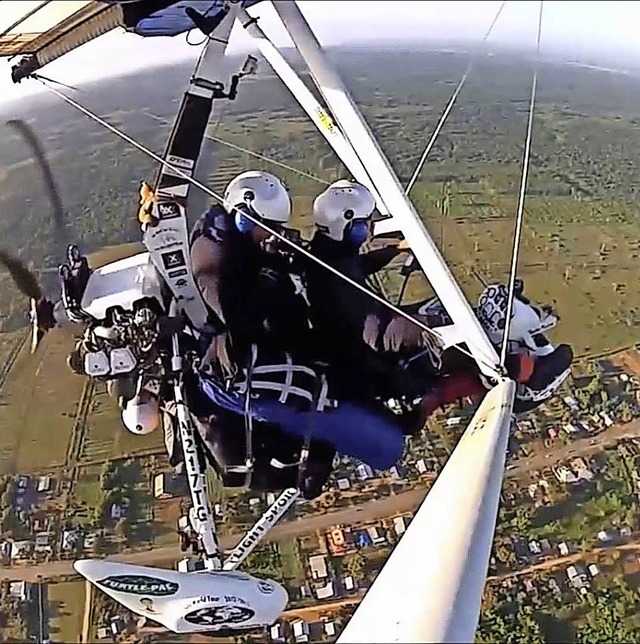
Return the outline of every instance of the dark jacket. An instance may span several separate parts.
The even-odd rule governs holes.
[[[369,314],[376,314],[383,322],[389,318],[388,309],[368,295],[314,262],[309,262],[305,271],[312,321],[318,334],[333,344],[338,343],[348,345],[355,343],[361,343],[365,320]],[[309,251],[316,257],[322,260],[355,282],[367,288],[366,278],[384,267],[400,253],[395,246],[390,246],[362,254],[342,242],[338,242],[320,233],[316,233],[310,242]]]
[[[214,206],[196,223],[192,235],[192,254],[194,276],[206,301],[207,287],[212,284],[219,294],[223,320],[231,336],[235,359],[243,359],[252,343],[267,343],[271,346],[297,353],[309,345],[309,323],[306,302],[297,292],[291,276],[291,262],[288,255],[264,252],[251,240],[237,230],[230,215],[220,206]],[[202,236],[212,242],[200,248],[193,247],[193,243]],[[215,311],[209,300],[208,305]]]
[[[331,378],[343,397],[351,399],[370,400],[388,389],[390,373],[395,366],[395,362],[373,350],[363,340],[365,320],[369,314],[376,314],[381,322],[381,328],[385,327],[391,316],[389,309],[344,280],[314,262],[309,261],[305,269],[305,276],[316,345],[331,366]],[[357,283],[368,288],[366,278],[388,264],[400,252],[394,247],[387,247],[363,254],[341,242],[337,242],[320,233],[316,233],[309,245],[310,252]]]

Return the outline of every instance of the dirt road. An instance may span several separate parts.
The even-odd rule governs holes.
[[[302,535],[324,530],[336,524],[348,524],[365,523],[414,511],[424,499],[427,490],[418,489],[371,501],[359,506],[346,508],[278,524],[269,534],[268,540],[283,541]],[[601,451],[605,447],[614,445],[623,439],[640,436],[640,419],[623,425],[615,425],[594,437],[587,437],[574,440],[569,444],[556,447],[547,455],[541,454],[518,460],[510,464],[506,473],[507,478],[520,478],[528,480],[531,471],[551,466],[560,461],[577,456],[584,456]],[[0,571],[0,577],[10,580],[36,581],[38,574],[50,579],[75,574],[71,561],[57,561],[23,568],[8,568]],[[183,556],[177,545],[114,555],[111,560],[138,564],[173,568],[176,561]],[[220,540],[223,548],[230,549],[236,545],[241,535],[231,535]]]
[[[507,465],[506,477],[520,476],[534,470],[542,469],[577,456],[589,456],[599,452],[608,447],[613,447],[622,440],[640,437],[640,420],[635,420],[629,423],[612,426],[596,435],[572,440],[568,445],[554,446],[551,451],[546,454],[539,454],[513,461]]]
[[[413,490],[401,494],[371,501],[356,508],[351,507],[323,514],[315,515],[276,525],[269,534],[268,540],[282,541],[291,539],[299,535],[312,533],[318,530],[323,530],[340,523],[368,522],[402,513],[413,511],[425,496],[426,490]],[[51,578],[74,574],[72,561],[58,561],[21,568],[3,569],[0,573],[0,577],[10,580],[20,580],[35,581],[38,575],[51,579]],[[177,545],[115,555],[109,558],[110,560],[141,565],[161,565],[167,562],[173,567],[176,561],[184,556]],[[221,546],[225,549],[232,549],[237,543],[242,535],[231,535],[221,539]]]
[[[528,566],[524,568],[499,575],[489,576],[487,581],[494,581],[525,576],[535,572],[543,571],[562,566],[567,566],[575,563],[580,560],[591,559],[599,555],[608,554],[615,552],[633,552],[640,551],[640,543],[635,542],[606,547],[596,547],[586,552],[573,553],[569,555],[546,560],[539,563]]]

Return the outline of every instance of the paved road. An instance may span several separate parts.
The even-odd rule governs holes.
[[[414,511],[425,497],[426,489],[407,491],[399,494],[368,502],[356,507],[351,507],[281,523],[275,526],[268,536],[268,540],[288,540],[300,535],[325,530],[336,524],[365,523]],[[584,456],[601,451],[604,447],[613,446],[622,439],[640,436],[640,419],[623,425],[615,425],[596,436],[576,439],[567,445],[553,447],[548,455],[541,454],[518,460],[510,464],[506,477],[528,479],[533,470],[551,466],[560,461],[577,456]],[[75,574],[71,561],[57,561],[21,568],[8,568],[0,571],[0,577],[5,579],[35,581],[38,575],[48,579]],[[183,556],[177,545],[114,555],[111,560],[141,565],[175,566],[175,562]],[[221,539],[222,548],[229,549],[235,546],[241,535],[231,535]]]

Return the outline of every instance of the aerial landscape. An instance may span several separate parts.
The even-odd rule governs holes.
[[[573,346],[572,374],[555,398],[517,419],[510,435],[505,478],[477,642],[632,642],[640,638],[640,293],[637,287],[640,245],[637,169],[640,164],[640,77],[546,59],[540,66],[531,161],[518,273],[531,300],[552,305],[562,318],[551,339]],[[161,431],[142,437],[127,432],[104,384],[70,372],[65,362],[75,340],[68,328],[50,331],[34,356],[29,353],[28,303],[6,273],[0,273],[0,640],[49,641],[190,642],[217,641],[203,635],[176,635],[132,613],[87,583],[73,568],[75,558],[107,556],[128,563],[174,569],[183,557],[175,531],[188,509],[189,490],[184,478],[173,476]],[[234,642],[333,642],[386,562],[478,407],[464,400],[434,412],[421,432],[410,437],[401,463],[383,473],[347,457],[338,459],[327,490],[311,501],[299,499],[245,562],[244,571],[281,582],[291,597],[283,618],[265,632],[228,636]],[[498,47],[479,57],[410,196],[468,300],[475,304],[485,285],[508,280],[533,67],[529,53]],[[96,266],[139,251],[138,188],[156,174],[158,164],[56,98],[45,94],[0,106],[1,120],[24,119],[38,135],[54,174],[70,225],[67,233]],[[260,58],[258,73],[242,82],[237,98],[208,126],[215,162],[207,183],[218,195],[237,173],[250,169],[268,170],[285,181],[293,198],[294,224],[306,239],[314,232],[310,205],[327,184],[349,174],[266,63]],[[465,46],[396,46],[336,48],[328,51],[404,186],[409,180],[428,139],[469,61]],[[63,260],[38,168],[21,138],[6,127],[0,145],[0,244],[39,271],[44,286],[55,293],[57,264]],[[81,85],[72,97],[155,152],[161,155],[194,62]],[[211,472],[209,482],[222,547],[231,549],[277,496],[224,488]],[[395,304],[402,286],[401,257],[375,276],[380,293]],[[403,292],[405,302],[420,301],[432,292],[422,273],[415,272]],[[188,213],[192,224],[201,213]]]

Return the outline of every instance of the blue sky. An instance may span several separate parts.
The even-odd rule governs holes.
[[[301,0],[299,5],[324,45],[338,45],[351,42],[410,41],[428,45],[432,40],[479,41],[500,5],[499,1],[395,1]],[[565,54],[584,60],[603,52],[640,64],[640,48],[636,45],[640,28],[640,2],[620,2],[547,0],[544,5],[543,50],[551,51],[561,48]],[[147,67],[195,57],[199,49],[186,44],[184,35],[173,38],[142,38],[117,30],[89,43],[46,67],[43,73],[62,82],[72,84]],[[512,0],[505,8],[491,38],[491,43],[534,46],[538,7],[538,1]],[[0,64],[0,100],[11,100],[41,90],[37,83],[27,81],[16,87],[10,82],[8,61],[2,60]],[[290,44],[269,3],[263,3],[251,11],[261,17],[261,26],[281,45]],[[251,49],[251,41],[239,28],[232,34],[233,52]]]

